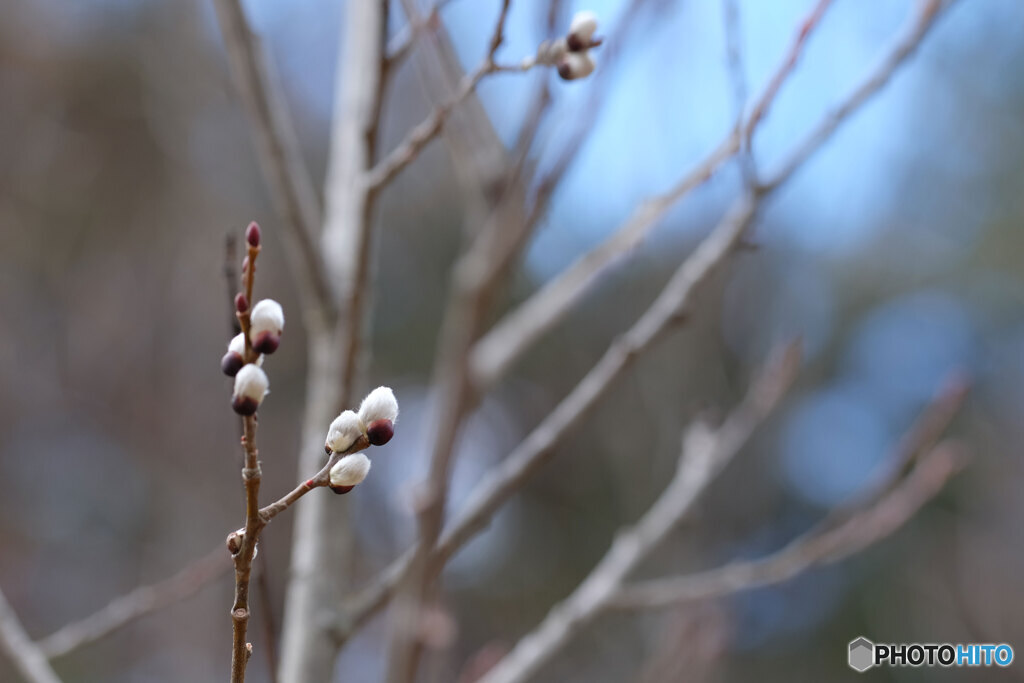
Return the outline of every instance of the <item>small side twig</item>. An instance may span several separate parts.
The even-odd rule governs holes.
[[[60,679],[52,668],[43,650],[28,637],[15,611],[0,590],[0,648],[7,656],[17,670],[28,683],[61,683]]]

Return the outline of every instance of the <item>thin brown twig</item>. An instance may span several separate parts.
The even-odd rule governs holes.
[[[15,611],[0,590],[0,651],[4,652],[8,658],[27,683],[61,683],[60,679],[54,671],[42,649],[29,638]]]
[[[920,508],[942,490],[950,478],[966,465],[967,459],[961,449],[951,442],[943,442],[924,455],[905,478],[895,477],[892,488],[879,500],[859,509],[839,526],[827,530],[817,529],[795,539],[775,553],[753,560],[735,561],[713,569],[687,575],[649,580],[624,586],[608,604],[608,608],[632,610],[670,607],[682,603],[716,598],[742,591],[784,582],[814,567],[837,562],[861,551],[893,534],[914,516]]]
[[[297,137],[269,60],[259,38],[250,27],[240,0],[215,0],[215,6],[232,73],[242,101],[251,121],[259,161],[268,185],[271,189],[286,228],[282,236],[290,268],[296,279],[305,304],[303,312],[307,319],[320,323],[334,315],[335,307],[324,263],[314,242],[320,226],[319,206],[315,189],[309,172],[303,161]]]
[[[517,683],[530,678],[577,633],[599,615],[616,595],[627,578],[688,514],[695,502],[722,470],[742,448],[756,429],[778,404],[794,380],[800,365],[799,344],[794,344],[774,355],[773,359],[752,385],[746,397],[719,428],[713,430],[699,423],[690,428],[684,437],[676,475],[640,520],[630,528],[619,532],[609,550],[571,595],[553,609],[537,628],[519,641],[509,653],[481,679],[481,683]]]

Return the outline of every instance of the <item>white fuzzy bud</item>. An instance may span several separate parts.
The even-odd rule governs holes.
[[[568,51],[566,38],[562,37],[549,42],[544,42],[539,46],[536,57],[537,63],[552,66],[557,65]]]
[[[250,315],[250,343],[255,350],[261,353],[273,353],[279,345],[285,321],[282,307],[279,303],[271,299],[265,299],[260,301],[254,306]]]
[[[255,364],[246,364],[235,376],[234,389],[232,400],[232,406],[235,412],[244,415],[253,415],[269,389],[269,379],[263,370]]]
[[[362,452],[342,457],[331,469],[329,474],[331,486],[340,487],[349,487],[357,485],[365,479],[371,467],[371,460]]]
[[[397,420],[399,410],[397,401],[391,388],[382,386],[375,389],[364,398],[359,409],[359,416],[366,425],[379,420],[387,420],[393,423]]]
[[[589,51],[573,52],[567,53],[559,63],[558,68],[559,76],[565,80],[574,80],[584,78],[592,73],[596,67],[595,62]]]
[[[336,417],[330,424],[325,444],[332,452],[341,453],[349,449],[366,430],[364,423],[354,411],[347,410]]]
[[[569,35],[576,37],[585,45],[590,42],[597,28],[597,17],[592,11],[579,11],[573,17],[570,26]]]
[[[243,333],[240,333],[231,339],[228,345],[229,352],[235,353],[240,356],[244,356],[245,350],[245,341]]]

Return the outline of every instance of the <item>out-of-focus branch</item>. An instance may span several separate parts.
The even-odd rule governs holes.
[[[116,598],[98,611],[82,619],[68,624],[38,641],[37,645],[49,659],[61,657],[83,646],[101,639],[139,618],[190,597],[207,585],[225,575],[232,565],[231,560],[222,543],[218,543],[217,547],[206,555],[192,562],[172,576],[156,583],[136,588],[126,594]]]
[[[952,442],[944,442],[922,457],[906,478],[894,478],[893,487],[877,502],[859,510],[839,525],[826,531],[815,530],[792,541],[782,549],[768,556],[754,560],[733,562],[711,570],[682,576],[649,580],[623,587],[609,603],[608,608],[625,609],[665,608],[682,603],[715,598],[745,590],[784,582],[816,566],[834,563],[859,552],[891,535],[912,518],[921,507],[941,491],[949,479],[966,464],[965,453]]]
[[[771,77],[762,95],[755,104],[748,120],[749,122],[744,132],[745,144],[748,148],[758,125],[767,113],[782,86],[791,74],[799,60],[808,39],[830,5],[832,0],[819,0],[808,16],[802,22],[794,39],[780,67]]]
[[[756,201],[751,195],[738,200],[723,219],[679,269],[655,303],[629,331],[613,344],[599,362],[563,400],[496,469],[492,471],[477,485],[464,508],[459,512],[441,537],[431,562],[442,564],[478,533],[486,528],[493,514],[552,456],[554,448],[576,424],[586,416],[616,378],[666,330],[683,321],[694,290],[737,245],[753,218]],[[368,586],[350,599],[335,621],[335,636],[341,643],[388,601],[398,585],[409,572],[416,548],[401,555]],[[777,188],[777,184],[754,189],[754,197]],[[911,51],[903,49],[903,40],[892,49],[907,57]],[[921,8],[922,15],[932,15],[929,2]],[[892,58],[885,58],[881,68],[888,69]],[[577,294],[569,294],[567,310]],[[583,292],[587,285],[585,281],[578,291]],[[858,97],[858,105],[868,98]],[[733,145],[738,145],[738,138],[734,137]]]
[[[608,552],[565,601],[554,607],[535,630],[520,640],[510,653],[481,679],[481,683],[514,683],[529,679],[576,634],[602,612],[618,593],[623,582],[681,521],[707,487],[747,442],[754,431],[781,400],[797,373],[800,361],[799,347],[794,344],[778,354],[753,384],[747,396],[719,428],[713,430],[699,423],[691,427],[685,436],[676,474],[667,487],[638,522],[629,529],[619,532]]]
[[[372,262],[374,193],[366,182],[366,173],[374,162],[384,85],[387,0],[367,0],[345,4],[344,35],[338,55],[331,139],[325,194],[326,212],[322,242],[330,280],[341,312],[333,329],[312,330],[309,339],[309,359],[299,472],[319,470],[323,461],[322,447],[325,427],[344,408],[350,407],[364,365],[366,324],[370,302],[369,284]],[[328,632],[327,617],[341,600],[341,594],[352,571],[352,534],[347,513],[348,501],[314,495],[295,511],[290,569],[283,623],[279,681],[330,681],[338,648]]]
[[[827,141],[841,124],[868,99],[889,82],[895,72],[917,48],[942,12],[957,0],[919,0],[919,8],[898,40],[864,81],[857,87],[812,130],[780,165],[778,170],[761,184],[764,190],[773,189],[786,182],[811,154]]]
[[[251,29],[239,0],[215,0],[215,5],[232,73],[244,107],[251,121],[259,161],[268,185],[271,189],[286,229],[282,235],[290,269],[297,281],[302,297],[303,312],[307,321],[321,324],[333,316],[335,309],[324,263],[314,242],[320,225],[319,207],[312,179],[303,161],[296,135],[271,65],[259,38]]]
[[[16,613],[0,590],[0,647],[27,683],[61,683],[41,648],[30,639],[19,620]]]
[[[690,170],[666,193],[652,198],[640,205],[617,231],[596,247],[585,254],[503,318],[488,331],[474,348],[472,357],[474,382],[484,389],[499,379],[517,359],[565,316],[610,267],[635,249],[673,206],[714,175],[721,166],[740,150],[744,140],[749,139],[796,63],[810,35],[819,22],[827,2],[821,2],[803,22],[782,63],[758,98],[753,112],[745,125],[740,123],[709,155]],[[572,157],[563,155],[546,180],[541,182],[538,197],[538,208],[542,210]],[[738,70],[739,46],[730,51],[730,73]],[[565,150],[570,153],[581,144],[583,138],[577,133]],[[614,58],[618,41],[610,41],[606,54]],[[584,111],[595,112],[599,109],[593,101]],[[752,173],[752,162],[746,162],[748,180]],[[626,15],[636,17],[638,7],[634,6]],[[741,107],[738,113],[742,122]]]
[[[736,150],[739,136],[733,135],[667,193],[647,201],[611,236],[579,259],[494,325],[474,347],[472,356],[473,380],[479,389],[485,389],[499,379],[524,352],[560,321],[615,261],[636,248],[657,222],[680,198],[712,176]]]
[[[450,113],[451,125],[442,126],[441,131],[451,151],[455,169],[462,183],[481,197],[489,199],[492,184],[505,174],[506,150],[490,119],[478,98],[472,92]],[[437,25],[428,33],[429,40],[424,40],[424,59],[414,60],[418,75],[428,99],[437,107],[453,98],[467,77],[443,21],[438,18]],[[415,25],[425,22],[415,0],[400,0],[409,22]]]
[[[456,93],[453,97],[437,107],[426,119],[412,128],[404,140],[382,159],[368,174],[367,183],[373,189],[378,189],[386,185],[418,157],[419,153],[438,135],[451,112],[472,94],[481,80],[488,75],[504,70],[493,59],[503,40],[505,23],[510,2],[506,0],[502,4],[500,15],[490,42],[488,52],[481,64],[470,74],[464,77]]]

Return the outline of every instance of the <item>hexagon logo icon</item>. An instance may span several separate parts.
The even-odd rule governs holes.
[[[851,668],[859,672],[863,672],[874,666],[873,657],[874,646],[873,642],[863,637],[859,637],[849,643],[848,659],[848,663]]]

